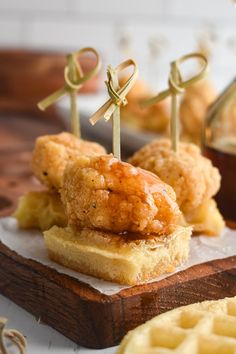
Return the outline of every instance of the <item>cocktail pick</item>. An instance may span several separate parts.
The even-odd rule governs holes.
[[[120,64],[114,69],[110,66],[108,66],[107,73],[107,81],[105,82],[107,86],[108,94],[110,98],[104,105],[93,114],[89,120],[92,125],[95,125],[99,120],[103,118],[107,121],[112,117],[113,127],[113,153],[115,157],[119,159],[121,158],[120,151],[120,107],[126,105],[128,102],[126,98],[127,94],[133,86],[137,78],[138,74],[138,70],[136,62],[132,59],[130,59],[125,61]],[[122,87],[120,87],[119,82],[118,75],[121,71],[133,65],[133,72],[131,75]]]
[[[77,105],[77,91],[80,90],[84,83],[89,80],[97,74],[101,67],[101,60],[99,55],[95,49],[90,47],[86,47],[78,51],[71,53],[67,56],[67,64],[64,70],[64,77],[65,83],[63,87],[52,94],[40,102],[38,104],[38,108],[44,111],[48,107],[54,103],[67,94],[70,96],[70,104],[71,126],[71,130],[74,135],[80,137],[80,126],[79,113]],[[87,53],[93,53],[96,58],[96,62],[94,68],[85,74],[83,73],[82,69],[78,60],[82,54]]]
[[[26,354],[26,345],[27,345],[26,341],[24,337],[21,333],[16,330],[12,329],[5,329],[5,325],[7,321],[5,318],[0,318],[0,353],[3,354],[7,354],[9,353],[6,347],[5,343],[5,339],[7,339],[15,345],[18,349],[20,354]]]
[[[164,99],[169,96],[171,96],[171,127],[170,125],[171,134],[172,148],[174,151],[178,151],[179,133],[178,104],[177,95],[183,93],[185,88],[193,84],[199,80],[205,77],[208,67],[208,63],[207,59],[203,54],[199,53],[192,53],[183,56],[170,64],[171,68],[168,81],[169,88],[163,91],[156,96],[152,98],[145,100],[140,103],[141,107],[145,107],[150,106]],[[202,68],[199,73],[189,79],[185,81],[182,78],[180,71],[180,64],[190,59],[197,59],[201,60],[202,64]]]

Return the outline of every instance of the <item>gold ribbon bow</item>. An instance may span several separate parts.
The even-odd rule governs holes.
[[[19,332],[17,330],[11,329],[6,330],[5,327],[5,325],[7,321],[5,318],[0,318],[0,353],[3,354],[8,354],[8,350],[6,348],[4,341],[5,338],[10,340],[19,350],[19,353],[22,354],[26,354],[26,346],[27,344],[25,339],[23,335]]]
[[[91,47],[86,47],[78,51],[71,53],[67,56],[67,64],[64,70],[64,77],[65,83],[64,87],[58,90],[40,102],[38,104],[38,108],[44,111],[48,107],[57,101],[66,94],[69,94],[71,103],[71,125],[72,131],[76,136],[80,137],[80,127],[79,116],[77,106],[77,91],[82,87],[85,82],[89,80],[96,75],[99,71],[101,67],[101,60],[99,55],[95,49]],[[96,58],[96,63],[93,69],[88,72],[84,74],[82,69],[78,60],[81,55],[86,53],[93,53]]]
[[[172,147],[174,151],[177,151],[178,133],[177,105],[177,95],[183,93],[187,87],[204,78],[207,72],[208,68],[208,63],[207,59],[203,54],[199,53],[192,53],[183,56],[175,61],[171,62],[171,68],[169,77],[168,82],[169,88],[163,91],[156,96],[152,98],[145,100],[140,103],[141,107],[146,107],[155,104],[169,96],[172,98],[171,103],[171,129]],[[197,74],[191,78],[185,81],[182,78],[180,71],[180,64],[190,59],[198,59],[202,61],[203,65],[201,71]]]
[[[128,102],[126,98],[127,94],[133,86],[138,76],[138,70],[136,62],[132,59],[130,59],[125,61],[120,64],[114,69],[110,66],[108,66],[107,73],[107,79],[106,83],[108,94],[110,99],[103,105],[91,116],[89,120],[92,125],[95,125],[99,120],[103,118],[107,121],[113,116],[113,152],[114,156],[120,159],[120,107],[126,105]],[[121,88],[119,85],[118,74],[122,71],[131,66],[133,66],[133,72],[129,78]]]

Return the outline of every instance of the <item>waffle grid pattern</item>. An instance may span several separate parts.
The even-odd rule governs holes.
[[[215,301],[208,301],[183,307],[158,316],[137,329],[130,333],[130,337],[127,341],[123,351],[117,352],[120,353],[152,354],[236,354],[236,297]]]

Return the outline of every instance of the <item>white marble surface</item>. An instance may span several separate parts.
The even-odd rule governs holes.
[[[116,350],[116,347],[100,350],[93,350],[81,347],[77,345],[59,333],[48,326],[37,322],[36,318],[31,315],[8,299],[0,295],[0,317],[4,317],[8,318],[7,328],[14,328],[19,330],[26,336],[28,343],[28,354],[73,354],[77,353],[82,354],[114,354]]]

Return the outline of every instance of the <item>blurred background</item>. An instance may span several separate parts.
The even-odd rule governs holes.
[[[211,51],[211,76],[219,89],[234,76],[236,56],[236,11],[231,0],[150,0],[146,1],[134,0],[122,0],[118,1],[104,0],[95,1],[91,0],[0,0],[0,48],[25,48],[32,49],[71,51],[86,45],[95,46],[104,58],[104,66],[108,63],[115,64],[128,55],[134,56],[139,63],[141,76],[151,82],[153,86],[161,84],[166,78],[169,62],[183,53],[198,49],[200,41],[207,40]],[[156,62],[155,75],[150,75],[150,63]]]

